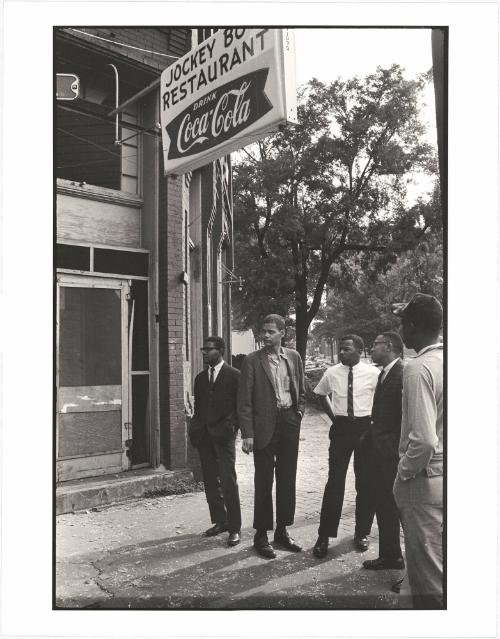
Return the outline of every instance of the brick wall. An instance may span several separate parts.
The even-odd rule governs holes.
[[[184,268],[184,234],[183,213],[189,206],[189,194],[183,183],[183,177],[160,177],[159,231],[158,245],[159,261],[159,371],[160,395],[161,461],[169,468],[174,469],[187,467],[187,454],[184,371],[185,353],[185,328],[186,288],[181,279],[181,275]]]

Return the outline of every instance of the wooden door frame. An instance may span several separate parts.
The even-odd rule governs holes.
[[[128,301],[130,297],[131,280],[125,278],[107,277],[95,277],[84,275],[58,273],[57,278],[56,311],[56,429],[56,464],[59,459],[59,362],[60,346],[59,342],[60,328],[60,287],[75,288],[98,288],[116,290],[120,290],[121,314],[121,339],[122,361],[122,385],[121,418],[122,445],[121,464],[122,471],[130,468],[131,460],[127,453],[126,440],[131,439],[130,390],[130,362],[128,324]],[[91,455],[82,455],[82,458],[93,456]]]

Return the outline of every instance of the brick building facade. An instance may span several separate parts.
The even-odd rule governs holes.
[[[81,92],[76,100],[56,100],[54,120],[55,144],[57,325],[56,336],[56,470],[58,482],[121,472],[142,467],[181,469],[195,465],[187,436],[187,425],[192,407],[192,381],[202,367],[200,348],[204,338],[211,334],[222,334],[228,345],[227,358],[230,362],[230,287],[226,273],[232,269],[232,209],[230,158],[223,158],[189,174],[164,177],[159,123],[159,77],[162,70],[190,49],[195,40],[208,34],[185,28],[56,27],[54,37],[54,73],[78,75]]]

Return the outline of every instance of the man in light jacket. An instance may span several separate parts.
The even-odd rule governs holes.
[[[259,554],[268,559],[275,558],[276,554],[267,537],[267,532],[274,528],[272,491],[274,476],[276,476],[276,528],[273,542],[287,550],[298,553],[302,547],[291,538],[286,528],[294,523],[296,492],[296,476],[300,427],[305,408],[305,398],[303,364],[298,351],[280,346],[285,333],[285,321],[281,316],[272,314],[265,317],[263,324],[263,348],[248,355],[243,361],[238,394],[238,414],[242,437],[242,450],[246,453],[253,452],[255,473],[254,478],[254,547]]]
[[[407,571],[414,609],[441,609],[443,605],[443,569],[442,546],[443,520],[443,344],[438,340],[443,317],[442,306],[434,296],[417,293],[407,305],[394,311],[402,320],[402,337],[406,346],[415,350],[418,354],[406,364],[403,374],[402,420],[398,470],[394,486],[394,497],[400,513],[404,534]]]

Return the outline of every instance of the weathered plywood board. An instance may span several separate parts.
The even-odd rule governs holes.
[[[59,437],[58,456],[62,458],[67,457],[89,455],[114,451],[122,449],[122,433],[121,412],[98,412],[96,413],[73,413],[61,414],[59,420]]]
[[[60,413],[83,412],[112,411],[121,410],[122,406],[122,389],[121,385],[108,385],[104,386],[59,387],[58,404],[58,410]]]
[[[104,202],[61,194],[57,194],[57,241],[63,240],[137,248],[141,248],[140,218],[141,214],[139,208],[116,203]]]
[[[66,460],[60,460],[56,462],[56,473],[58,482],[70,480],[103,475],[117,473],[122,471],[122,453],[119,452],[89,457],[78,458]]]

